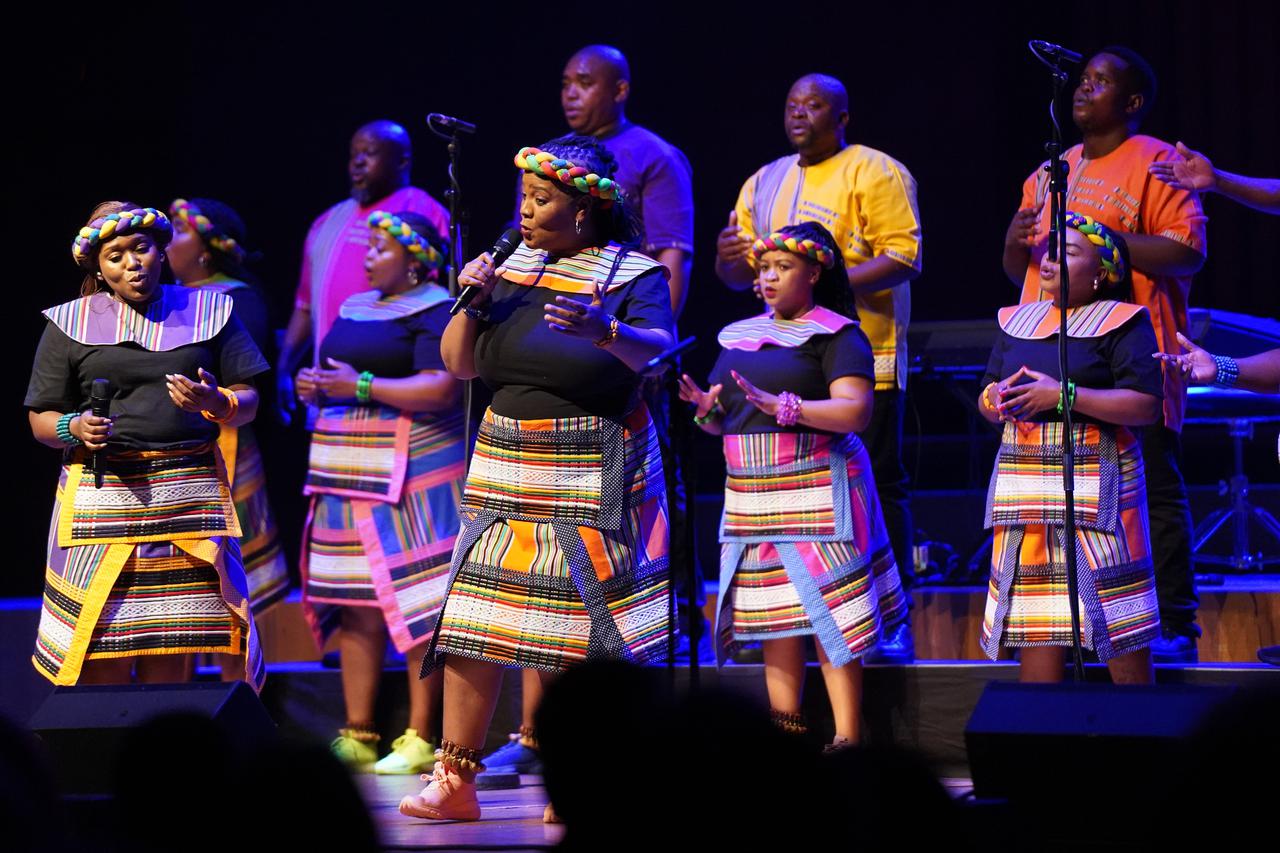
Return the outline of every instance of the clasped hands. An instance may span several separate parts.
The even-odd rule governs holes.
[[[1011,422],[1024,421],[1043,412],[1057,409],[1061,396],[1061,382],[1045,374],[1023,366],[1010,376],[989,385],[984,395],[997,414],[1000,422]]]
[[[316,406],[323,405],[327,402],[346,401],[356,399],[356,387],[360,374],[350,364],[331,358],[326,358],[327,367],[302,367],[296,375],[295,386],[298,399],[307,405]]]

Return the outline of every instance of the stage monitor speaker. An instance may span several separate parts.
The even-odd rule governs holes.
[[[61,788],[65,795],[102,795],[111,791],[119,748],[129,731],[160,715],[175,713],[194,713],[214,720],[233,748],[249,750],[276,739],[276,727],[253,689],[241,681],[179,684],[78,686],[57,688],[32,716],[28,725],[43,742]]]
[[[1192,734],[1210,711],[1237,693],[1234,687],[1180,685],[1118,686],[1107,684],[1067,684],[1053,685],[992,683],[987,686],[966,726],[965,737],[975,794],[980,799],[1036,800],[1048,804],[1061,797],[1088,797],[1110,787],[1110,781],[1123,776],[1125,792],[1152,790],[1177,758],[1178,744]]]

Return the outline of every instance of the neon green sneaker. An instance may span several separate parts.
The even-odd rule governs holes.
[[[379,739],[375,736],[371,739],[361,739],[354,736],[353,730],[344,728],[339,730],[339,736],[330,743],[330,751],[341,761],[352,770],[359,772],[368,772],[377,760],[376,744]]]
[[[431,772],[435,762],[435,746],[420,737],[415,729],[409,727],[406,732],[392,743],[392,751],[374,765],[374,773],[382,775],[407,775]]]

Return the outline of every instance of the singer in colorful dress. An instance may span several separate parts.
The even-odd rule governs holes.
[[[193,652],[244,656],[243,678],[259,688],[265,676],[239,544],[242,532],[233,503],[227,467],[216,442],[221,428],[239,428],[253,419],[259,399],[251,381],[269,366],[232,310],[232,298],[219,292],[160,285],[164,249],[173,233],[163,212],[121,202],[99,204],[72,244],[73,258],[85,273],[81,297],[43,312],[49,321],[40,340],[25,402],[36,440],[64,451],[49,536],[44,598],[33,661],[38,671],[56,684],[183,681],[190,677]],[[97,379],[106,380],[100,404],[90,400]]]
[[[1000,309],[1000,335],[989,360],[979,407],[988,421],[1004,424],[987,503],[986,524],[994,533],[992,564],[982,635],[983,650],[994,660],[1006,649],[1018,649],[1022,681],[1051,682],[1063,679],[1065,649],[1073,644],[1064,536],[1065,496],[1062,479],[1063,409],[1069,406],[1073,415],[1075,560],[1081,643],[1107,665],[1116,683],[1150,683],[1153,679],[1150,644],[1161,634],[1150,544],[1142,450],[1132,429],[1157,423],[1161,415],[1162,378],[1154,329],[1147,308],[1126,302],[1131,279],[1126,247],[1120,235],[1088,216],[1068,212],[1065,247],[1068,274],[1068,382],[1059,381],[1059,302],[1062,298],[1061,265],[1047,254],[1039,262],[1039,288],[1052,299]]]
[[[488,253],[468,264],[459,280],[481,294],[449,324],[442,347],[445,361],[458,378],[480,377],[493,392],[492,405],[482,418],[463,500],[463,527],[454,553],[449,591],[428,665],[445,667],[444,741],[431,782],[420,795],[404,798],[399,809],[407,816],[435,819],[478,819],[475,776],[505,664],[534,669],[546,677],[587,659],[615,658],[642,663],[665,655],[668,613],[668,536],[664,483],[657,437],[639,393],[641,368],[672,343],[672,314],[666,267],[629,247],[639,236],[621,189],[612,181],[614,159],[596,139],[571,135],[517,153],[516,164],[523,172],[520,230],[523,244],[499,267]]]
[[[785,227],[754,241],[751,259],[767,312],[726,326],[717,337],[722,349],[705,391],[686,375],[681,378],[681,397],[695,405],[695,422],[707,432],[723,436],[727,475],[721,533],[720,609],[717,620],[718,660],[741,641],[762,641],[767,689],[774,723],[792,734],[808,732],[800,705],[806,665],[805,637],[813,635],[835,720],[834,750],[859,742],[863,658],[906,617],[906,602],[877,496],[869,456],[857,434],[870,421],[876,373],[871,347],[858,324],[841,256],[834,239],[822,225],[810,222]]]
[[[191,199],[177,199],[169,206],[169,217],[174,229],[174,238],[168,247],[167,259],[178,284],[229,295],[233,301],[234,313],[263,353],[269,350],[270,329],[266,305],[246,266],[251,254],[245,245],[245,225],[234,209],[214,199]],[[251,606],[257,617],[285,597],[289,584],[288,567],[270,504],[261,452],[252,425],[235,429],[222,428],[218,441],[232,476],[232,494],[242,531],[241,550],[249,585]]]
[[[448,320],[448,293],[436,280],[448,250],[429,221],[416,213],[375,211],[368,217],[369,235],[365,266],[370,289],[347,298],[320,346],[319,364],[299,370],[295,383],[301,400],[320,409],[311,443],[305,492],[311,497],[301,561],[305,609],[319,646],[338,628],[347,721],[332,744],[333,753],[356,768],[400,775],[429,770],[434,760],[430,737],[441,678],[419,679],[418,672],[443,602],[450,558],[460,524],[458,510],[466,464],[459,382],[445,371],[440,351],[441,334]],[[374,708],[388,633],[397,650],[407,656],[410,703],[408,728],[378,761]]]

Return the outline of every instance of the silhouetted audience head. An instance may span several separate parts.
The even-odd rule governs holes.
[[[66,819],[52,772],[41,751],[39,742],[32,733],[17,726],[0,715],[0,831],[4,849],[13,853],[25,853],[29,851],[61,851],[67,849]]]

